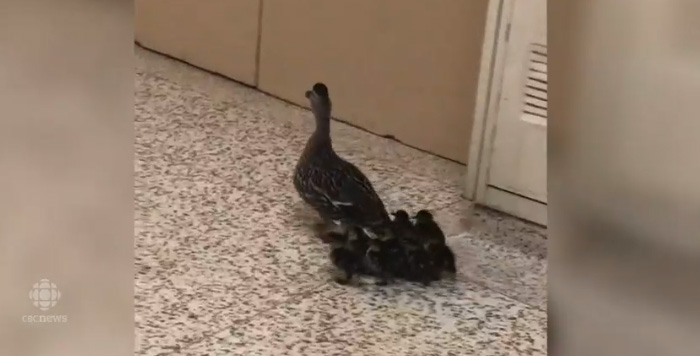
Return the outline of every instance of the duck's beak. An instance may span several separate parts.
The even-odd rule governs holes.
[[[309,90],[305,92],[305,96],[306,98],[311,99],[312,95],[313,97],[315,93],[313,91]]]

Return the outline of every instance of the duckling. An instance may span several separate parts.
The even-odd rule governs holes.
[[[435,221],[431,213],[426,210],[420,210],[414,217],[415,223],[414,225],[417,232],[424,240],[424,247],[430,257],[430,259],[437,272],[446,271],[450,273],[456,273],[455,259],[454,254],[447,244],[445,234]]]
[[[393,282],[394,278],[398,277],[401,278],[405,276],[406,261],[404,251],[397,238],[393,237],[385,240],[375,239],[369,240],[369,246],[367,250],[365,258],[369,273],[377,278],[376,285],[387,285]]]
[[[367,251],[367,263],[370,268],[369,273],[378,279],[376,285],[387,285],[395,279],[401,279],[413,282],[419,282],[428,286],[431,282],[439,279],[439,275],[437,274],[428,254],[421,245],[413,245],[405,243],[401,243],[396,239],[382,241],[378,240],[371,240],[371,244]]]
[[[335,153],[330,135],[330,124],[332,104],[327,86],[322,83],[317,83],[304,95],[308,98],[316,123],[316,129],[309,139],[297,163],[293,180],[296,191],[305,202],[315,209],[325,222],[332,222],[346,231],[352,227],[359,227],[371,238],[387,238],[391,234],[390,227],[391,220],[383,202],[368,179],[361,170]]]
[[[392,224],[394,234],[400,241],[412,244],[422,244],[424,240],[421,235],[421,231],[417,230],[408,213],[404,210],[398,210],[392,213],[394,217]]]
[[[438,272],[438,273],[444,271],[452,274],[456,274],[456,267],[454,254],[448,245],[435,242],[429,242],[426,247],[426,250],[430,258],[432,264]]]
[[[413,282],[419,282],[427,286],[432,282],[440,279],[428,253],[421,245],[406,241],[403,244],[405,258],[404,267],[401,276],[405,280]]]
[[[403,272],[401,277],[409,281],[420,282],[427,286],[431,282],[439,279],[435,272],[430,260],[430,256],[424,248],[420,235],[417,234],[408,214],[405,210],[399,210],[391,214],[394,216],[393,225],[395,230],[395,234],[401,243],[404,254],[405,265],[401,272]]]
[[[392,225],[394,229],[394,232],[398,238],[411,239],[415,235],[413,232],[414,228],[412,224],[408,213],[404,210],[400,209],[390,214],[395,218],[392,221]]]
[[[360,269],[363,262],[363,256],[342,245],[336,246],[331,250],[330,257],[332,263],[345,275],[338,277],[333,278],[338,284],[345,285],[350,283],[353,277]]]
[[[414,227],[417,233],[424,239],[428,241],[435,242],[439,242],[444,244],[446,240],[445,234],[439,226],[434,220],[432,213],[427,210],[419,210],[413,218],[414,222]]]
[[[367,274],[367,269],[365,266],[365,254],[368,247],[367,241],[367,237],[363,235],[360,229],[351,230],[345,235],[338,232],[331,232],[327,233],[332,247],[330,258],[332,262],[344,275],[341,277],[336,277],[335,281],[340,284],[349,284],[352,280],[353,276],[357,274]]]
[[[410,219],[410,217],[407,211],[402,209],[400,209],[390,214],[394,216],[393,223],[396,225],[406,228],[412,226]]]

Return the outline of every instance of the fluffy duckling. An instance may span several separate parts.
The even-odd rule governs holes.
[[[412,224],[410,220],[410,217],[407,211],[400,209],[390,214],[395,217],[392,221],[395,226],[400,227],[406,229],[410,229],[412,228]]]
[[[420,210],[414,217],[415,222],[414,226],[417,232],[424,240],[424,247],[430,257],[433,266],[439,271],[445,271],[454,274],[456,271],[455,259],[454,254],[447,244],[445,234],[435,221],[431,213],[426,210]]]
[[[431,260],[430,255],[421,245],[413,244],[405,244],[404,249],[406,260],[405,272],[403,278],[409,281],[415,282],[419,282],[427,286],[432,282],[441,279],[435,268]]]
[[[404,210],[397,210],[391,214],[394,218],[392,221],[392,226],[394,235],[401,240],[417,240],[417,238],[414,227],[412,223],[408,213]]]
[[[381,240],[377,239],[369,240],[369,247],[366,253],[366,261],[370,274],[378,278],[376,285],[387,285],[393,282],[394,278],[398,277],[401,278],[405,272],[406,263],[405,252],[398,238],[392,237],[387,239]]]
[[[305,95],[309,101],[316,123],[315,131],[308,140],[295,168],[293,181],[296,191],[305,202],[315,209],[326,223],[331,222],[347,231],[351,227],[359,227],[371,238],[389,238],[391,221],[384,205],[368,178],[356,166],[337,155],[333,148],[330,132],[331,113],[332,105],[327,86],[322,83],[316,83]]]
[[[331,232],[327,233],[328,239],[332,247],[330,255],[331,262],[343,273],[343,276],[334,278],[337,283],[345,285],[350,283],[354,275],[367,273],[367,269],[365,266],[365,257],[368,246],[368,240],[361,230],[356,228],[350,231],[346,234],[342,234],[338,232]]]
[[[379,278],[378,284],[385,285],[389,283],[395,278],[427,284],[432,280],[430,260],[419,239],[412,224],[409,214],[404,210],[398,210],[392,213],[394,217],[391,227],[392,231],[392,238],[372,242],[367,253],[368,265],[372,267],[373,274]]]
[[[428,243],[426,250],[430,257],[433,266],[439,271],[444,271],[452,274],[456,274],[456,267],[454,254],[450,248],[450,247],[445,244],[433,243]]]
[[[437,223],[434,220],[433,214],[428,211],[424,209],[417,212],[413,219],[414,221],[413,225],[416,232],[426,240],[433,242],[439,242],[444,244],[446,242],[446,238],[444,233]]]
[[[412,223],[408,213],[404,210],[399,210],[391,214],[394,216],[393,222],[395,234],[401,243],[403,249],[405,262],[402,277],[407,280],[416,282],[420,282],[426,285],[435,280],[440,278],[435,272],[430,260],[430,257],[423,245],[423,242]]]
[[[330,257],[332,262],[343,274],[342,276],[338,276],[334,278],[337,283],[343,285],[349,284],[352,280],[353,276],[358,273],[363,262],[363,255],[358,254],[345,246],[336,246],[331,250]]]

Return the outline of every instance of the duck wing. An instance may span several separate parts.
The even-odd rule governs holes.
[[[321,198],[326,211],[331,219],[349,222],[355,225],[366,227],[382,226],[390,221],[389,216],[383,202],[376,192],[368,178],[355,166],[347,161],[339,160],[334,168],[316,172],[310,176],[309,184],[311,189],[317,194],[313,194]]]

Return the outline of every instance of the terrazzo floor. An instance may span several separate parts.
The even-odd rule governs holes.
[[[313,125],[309,112],[223,78],[137,47],[136,94],[136,291],[136,355],[480,355],[546,355],[546,241],[543,229],[491,211],[476,209],[460,197],[465,167],[339,123],[331,125],[336,150],[365,171],[390,209],[431,209],[444,229],[458,259],[457,279],[442,281],[428,288],[406,283],[383,287],[367,284],[349,288],[331,282],[327,247],[314,237],[312,213],[302,205],[291,185],[291,171]]]

